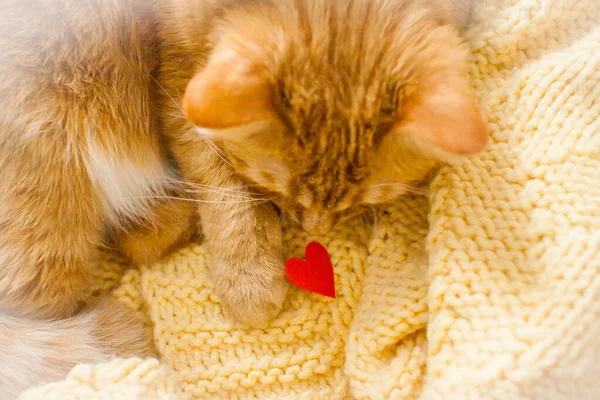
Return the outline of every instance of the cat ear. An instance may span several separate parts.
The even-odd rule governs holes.
[[[401,132],[408,135],[422,150],[430,150],[451,156],[464,156],[476,154],[486,147],[488,139],[488,131],[487,122],[478,105],[472,90],[467,82],[453,82],[449,79],[441,82],[429,88],[421,89],[406,102],[406,112],[398,127]]]
[[[187,119],[196,125],[199,132],[213,139],[228,140],[241,140],[255,133],[277,117],[273,106],[271,88],[267,82],[248,66],[241,65],[243,61],[239,59],[238,63],[226,62],[216,62],[210,63],[190,81],[186,90],[183,101],[184,111]]]

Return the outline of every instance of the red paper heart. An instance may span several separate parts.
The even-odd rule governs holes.
[[[296,258],[289,259],[286,263],[286,274],[290,281],[299,287],[308,291],[329,297],[336,298],[333,268],[330,257],[325,247],[316,242],[310,242],[306,248],[305,255],[306,261]]]

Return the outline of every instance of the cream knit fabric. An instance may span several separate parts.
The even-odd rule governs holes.
[[[329,249],[335,268],[338,296],[334,301],[293,288],[279,319],[260,329],[250,329],[228,322],[212,290],[207,271],[205,246],[186,248],[161,263],[128,272],[113,295],[148,316],[154,324],[157,346],[163,357],[163,368],[154,360],[115,360],[109,364],[76,367],[67,380],[27,391],[22,399],[168,399],[173,398],[224,399],[247,398],[272,399],[596,399],[600,398],[600,0],[481,0],[469,35],[474,51],[473,79],[490,120],[493,142],[486,153],[457,167],[444,167],[432,182],[429,199],[408,196],[380,212],[373,230],[362,218],[348,223],[320,241]],[[301,256],[310,237],[293,228],[285,233],[291,255]]]

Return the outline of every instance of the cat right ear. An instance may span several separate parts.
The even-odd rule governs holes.
[[[443,159],[453,159],[457,156],[467,156],[477,154],[485,149],[488,141],[488,132],[487,121],[478,104],[474,94],[467,80],[461,79],[443,78],[438,82],[425,88],[421,88],[417,94],[407,101],[404,119],[396,127],[407,136],[421,149]]]
[[[200,133],[214,140],[242,140],[262,129],[278,117],[273,106],[271,88],[267,81],[261,77],[259,72],[250,66],[244,65],[242,59],[235,63],[229,62],[211,62],[189,82],[183,101],[184,111],[187,119],[195,125]]]

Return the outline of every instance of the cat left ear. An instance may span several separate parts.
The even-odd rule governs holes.
[[[273,106],[271,88],[252,68],[241,65],[241,60],[237,64],[225,62],[221,63],[217,62],[210,63],[190,81],[186,90],[183,101],[183,105],[186,118],[196,126],[200,133],[217,140],[241,140],[255,133],[267,123],[277,118]]]
[[[411,98],[407,101],[405,115],[397,127],[403,134],[407,134],[422,150],[429,150],[440,156],[466,156],[478,153],[485,149],[488,141],[488,131],[487,122],[468,83],[461,80],[452,82],[452,79],[448,79],[428,88],[422,88]]]

